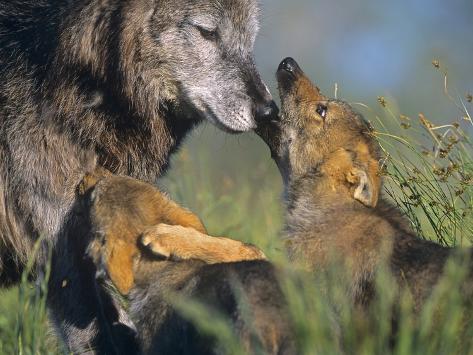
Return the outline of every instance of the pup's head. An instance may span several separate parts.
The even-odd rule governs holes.
[[[242,132],[256,128],[256,120],[263,120],[276,114],[278,110],[266,86],[261,79],[254,62],[253,53],[254,42],[258,31],[258,9],[256,0],[162,0],[158,1],[144,1],[140,19],[142,31],[138,36],[140,43],[131,45],[136,46],[140,61],[136,67],[134,77],[137,73],[144,81],[137,90],[149,89],[159,92],[160,98],[166,101],[175,103],[178,109],[182,110],[190,116],[205,119],[230,132]],[[147,92],[140,94],[145,98],[149,96]]]
[[[280,122],[261,125],[259,132],[270,148],[287,186],[304,177],[313,176],[325,177],[328,182],[327,189],[347,194],[367,206],[372,207],[376,206],[381,185],[379,174],[379,156],[378,147],[368,123],[346,103],[323,95],[318,88],[308,79],[293,58],[286,58],[279,66],[277,73],[282,109]]]

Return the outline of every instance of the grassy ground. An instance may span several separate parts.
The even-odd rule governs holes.
[[[473,151],[470,140],[472,122],[469,113],[471,97],[450,97],[446,88],[445,97],[439,98],[452,107],[452,116],[444,119],[404,116],[393,100],[379,97],[379,107],[373,110],[363,105],[358,107],[373,124],[386,155],[383,172],[386,184],[386,192],[407,214],[416,230],[423,236],[447,245],[470,245],[473,234],[472,206],[473,192]],[[448,268],[446,277],[419,318],[412,317],[412,301],[407,294],[403,299],[400,310],[399,338],[395,349],[390,348],[391,315],[393,294],[389,276],[383,274],[378,278],[380,294],[369,315],[362,318],[355,313],[339,287],[322,288],[302,274],[287,266],[287,274],[282,281],[290,306],[298,343],[305,354],[331,354],[343,352],[362,354],[429,354],[472,353],[473,327],[465,316],[466,302],[460,297],[458,284],[464,275],[464,268],[453,263]],[[286,265],[282,246],[278,237],[283,221],[283,207],[280,200],[282,188],[279,176],[266,148],[255,136],[227,137],[210,126],[197,131],[174,160],[171,172],[158,183],[175,199],[200,214],[212,235],[224,235],[254,243],[264,249],[269,258],[281,265]],[[24,354],[61,353],[60,348],[54,338],[49,335],[44,305],[44,291],[25,282],[18,288],[2,292],[0,299],[0,354],[20,353]],[[237,342],[231,340],[231,330],[225,328],[225,322],[217,322],[196,305],[184,311],[192,318],[199,318],[205,332],[224,334],[225,353],[236,354],[241,352]]]

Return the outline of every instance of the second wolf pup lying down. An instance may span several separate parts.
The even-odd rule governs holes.
[[[144,354],[186,354],[199,355],[219,353],[214,337],[202,335],[196,327],[179,315],[170,301],[174,294],[196,300],[227,317],[243,349],[250,354],[261,350],[266,354],[295,354],[283,299],[273,267],[264,260],[264,254],[256,247],[229,239],[208,236],[199,218],[167,198],[151,185],[131,178],[116,176],[101,171],[85,177],[79,189],[95,235],[89,246],[88,254],[94,261],[100,274],[111,281],[121,295],[125,297],[129,315],[136,327],[139,344]]]
[[[441,276],[447,260],[454,250],[417,237],[410,229],[407,219],[394,207],[380,196],[382,183],[379,173],[379,148],[367,122],[346,103],[324,96],[316,86],[312,84],[292,58],[287,58],[280,64],[277,74],[282,107],[282,117],[280,122],[273,122],[259,128],[260,134],[269,146],[273,156],[283,176],[287,206],[285,236],[290,259],[303,262],[312,270],[320,270],[335,261],[347,273],[350,293],[355,302],[363,304],[370,301],[374,285],[374,276],[383,264],[387,264],[400,287],[409,287],[418,310]],[[471,293],[471,274],[463,289]]]

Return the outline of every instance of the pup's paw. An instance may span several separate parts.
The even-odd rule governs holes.
[[[247,243],[243,243],[242,247],[240,248],[242,249],[241,254],[241,260],[267,260],[267,258],[263,251],[256,246],[252,244]]]
[[[179,226],[175,226],[164,224],[160,224],[153,227],[144,232],[140,240],[142,246],[159,258],[170,259],[173,257],[180,259],[185,259],[185,256],[178,252],[182,246],[180,242],[185,240],[186,236],[195,231],[190,228]]]

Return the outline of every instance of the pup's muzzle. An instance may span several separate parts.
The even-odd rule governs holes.
[[[277,71],[277,76],[278,82],[281,87],[286,90],[291,88],[292,86],[303,73],[302,69],[300,67],[296,61],[292,58],[288,57],[283,60],[280,64]]]
[[[300,67],[294,59],[290,57],[286,57],[288,58],[283,59],[278,68],[278,71],[284,71],[290,73],[288,74],[296,75],[296,73],[301,71]]]

